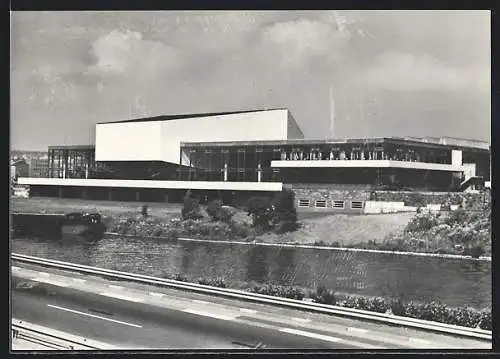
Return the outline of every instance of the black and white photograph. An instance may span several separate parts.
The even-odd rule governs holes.
[[[10,353],[67,352],[206,352],[327,351],[350,350],[361,353],[394,350],[492,350],[491,99],[491,10],[292,10],[20,11],[10,12],[10,157],[9,161],[10,333]]]

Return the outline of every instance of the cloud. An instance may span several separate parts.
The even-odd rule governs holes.
[[[340,58],[343,54],[344,48],[351,35],[349,31],[342,31],[344,27],[337,27],[334,23],[326,21],[305,19],[277,23],[270,27],[265,29],[262,34],[262,41],[281,61],[283,65],[290,66],[299,66],[304,64],[312,58],[325,57],[329,59]]]
[[[391,52],[380,55],[374,65],[368,68],[362,80],[368,85],[388,90],[401,91],[444,90],[461,90],[473,87],[483,87],[489,81],[483,75],[477,79],[477,73],[471,68],[458,68],[446,66],[435,58],[428,55],[416,55],[405,53]]]
[[[96,60],[96,64],[90,67],[89,72],[103,76],[110,75],[118,75],[122,74],[142,76],[157,76],[165,71],[176,67],[180,64],[181,60],[180,52],[166,45],[159,41],[153,41],[144,39],[142,33],[126,30],[114,30],[100,37],[92,43],[92,52]]]

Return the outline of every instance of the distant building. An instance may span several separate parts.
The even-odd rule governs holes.
[[[29,177],[44,178],[48,177],[49,176],[48,155],[46,155],[45,158],[32,158],[28,160],[29,166]]]
[[[23,159],[15,161],[11,161],[10,172],[10,177],[12,178],[25,177],[29,177],[29,164]]]

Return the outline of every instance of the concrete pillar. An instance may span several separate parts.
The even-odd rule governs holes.
[[[228,178],[228,167],[226,162],[224,165],[224,181],[226,182]]]
[[[112,190],[110,187],[108,190],[108,200],[110,200],[111,202],[112,198]]]
[[[261,182],[261,178],[262,172],[261,164],[259,162],[258,167],[257,174],[257,178],[258,182]]]
[[[58,190],[58,197],[61,198],[62,198],[64,194],[63,187],[59,187]]]
[[[137,191],[135,193],[135,199],[136,201],[140,201],[140,193],[141,192]]]
[[[165,193],[164,200],[165,203],[168,203],[169,202],[169,198],[168,193]]]
[[[83,187],[82,191],[82,195],[83,199],[88,199],[88,189],[85,187]]]

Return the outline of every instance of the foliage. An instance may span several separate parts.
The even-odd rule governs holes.
[[[183,220],[194,219],[194,220],[198,219],[203,218],[203,217],[200,212],[199,198],[193,195],[191,191],[187,191],[187,192],[184,198],[184,204],[181,212],[182,218]]]
[[[223,207],[223,204],[221,200],[214,200],[210,202],[209,202],[207,206],[207,212],[210,217],[213,221],[219,221],[228,223],[231,222],[232,216],[232,214],[227,208]]]
[[[317,287],[315,292],[310,293],[310,296],[315,302],[323,304],[334,305],[336,304],[336,299],[334,291],[328,290],[325,286],[321,285]]]
[[[261,229],[266,230],[270,229],[270,222],[273,217],[273,210],[270,199],[266,197],[255,196],[249,199],[248,206],[248,215],[252,217],[253,226]]]
[[[256,285],[249,289],[252,292],[267,295],[275,296],[279,297],[286,298],[301,300],[305,297],[304,291],[299,288],[288,286],[277,285],[271,284],[264,285]]]
[[[226,285],[223,279],[221,278],[208,279],[204,278],[200,278],[198,281],[198,283],[202,285],[206,285],[215,287],[226,288]]]
[[[272,201],[272,206],[273,210],[272,217],[272,222],[276,229],[277,233],[282,233],[291,232],[297,230],[299,227],[297,220],[297,214],[295,206],[295,195],[293,191],[288,189],[284,189],[274,197]]]

